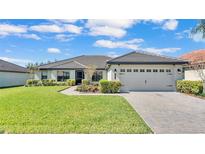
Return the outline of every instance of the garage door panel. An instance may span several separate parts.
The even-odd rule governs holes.
[[[165,72],[161,73],[160,72],[156,73],[152,72],[146,73],[148,72],[142,72],[136,73],[132,72],[125,72],[125,73],[120,75],[120,80],[122,83],[123,84],[122,91],[128,91],[132,90],[141,91],[154,91],[158,90],[159,91],[164,90],[171,91],[169,90],[174,90],[173,75],[171,75]]]

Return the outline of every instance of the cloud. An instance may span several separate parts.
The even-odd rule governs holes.
[[[41,39],[38,35],[34,34],[18,34],[17,36],[21,37],[22,38],[30,39],[39,40]]]
[[[0,57],[0,59],[13,63],[17,64],[18,65],[24,66],[29,63],[33,61],[31,60],[26,59],[22,59],[7,57]]]
[[[77,34],[80,34],[82,30],[82,27],[80,27],[73,25],[69,24],[64,26],[64,31]]]
[[[108,52],[107,56],[110,57],[114,58],[120,56],[120,55],[115,52]]]
[[[95,36],[108,36],[113,37],[120,38],[126,35],[127,32],[126,31],[127,28],[131,28],[133,25],[137,23],[137,20],[126,19],[124,20],[109,20],[89,19],[86,24],[86,28],[90,29],[89,30],[89,34]]]
[[[45,32],[58,33],[63,32],[62,28],[56,25],[33,25],[35,26],[31,26],[30,29],[30,30],[40,32]]]
[[[174,19],[170,19],[172,20],[168,20],[163,24],[162,29],[167,30],[175,30],[176,29],[178,25],[178,21]]]
[[[30,27],[30,30],[39,32],[50,33],[57,33],[68,32],[72,33],[79,34],[81,33],[82,27],[79,27],[71,24],[67,24],[59,26],[60,25],[51,24],[53,25],[35,25]]]
[[[149,52],[157,54],[171,53],[181,50],[181,48],[140,48],[140,50]]]
[[[103,26],[105,27],[95,27],[91,28],[89,34],[93,36],[100,36],[98,35],[109,36],[119,38],[120,38],[126,35],[126,31],[123,29],[111,27]]]
[[[156,47],[145,48],[141,47],[141,43],[145,41],[144,40],[140,38],[135,38],[137,39],[134,39],[126,41],[119,41],[103,40],[99,40],[94,43],[94,46],[98,47],[111,48],[109,49],[120,48],[130,49],[134,50],[145,51],[157,54],[171,53],[181,50],[181,48],[154,48]],[[119,54],[112,52],[114,53],[107,53],[110,54],[111,56],[113,55],[117,55]]]
[[[59,21],[63,23],[74,23],[78,21],[80,19],[57,19],[57,21]]]
[[[99,47],[112,48],[110,49],[115,48],[122,48],[131,49],[135,50],[139,48],[140,45],[137,43],[140,43],[144,41],[144,40],[140,38],[138,39],[134,39],[126,41],[114,41],[116,42],[109,40],[99,40],[94,43],[94,46]]]
[[[27,31],[27,27],[23,25],[18,26],[14,25],[4,24],[0,24],[0,35],[9,35],[19,33],[26,33]]]
[[[48,47],[47,52],[50,53],[56,54],[61,53],[60,49],[56,48],[49,48]]]
[[[55,38],[60,41],[64,42],[71,41],[73,39],[73,35],[59,34],[57,34]]]
[[[192,39],[194,40],[192,41],[199,42],[205,42],[205,38],[203,38],[203,33],[201,32],[199,32],[195,34],[191,34],[190,37]]]
[[[191,32],[191,30],[189,29],[185,30],[181,31],[183,32],[179,32],[175,33],[176,38],[175,36],[176,40],[177,39],[190,38]]]

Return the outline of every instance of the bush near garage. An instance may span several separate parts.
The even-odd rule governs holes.
[[[122,86],[120,82],[121,81],[111,81],[105,80],[101,80],[99,81],[100,85],[100,91],[103,93],[116,93],[120,91],[120,87]]]
[[[90,84],[89,80],[83,79],[82,82],[83,85],[89,85]]]
[[[99,92],[99,86],[96,84],[89,85],[83,84],[81,85],[79,85],[76,90],[76,91],[83,92],[95,92],[93,93],[98,92]]]
[[[76,80],[74,79],[69,79],[67,80],[66,81],[68,86],[75,86],[76,84]]]
[[[178,80],[177,83],[177,91],[184,93],[190,94],[194,94],[197,95],[202,93],[203,91],[203,83],[202,81],[198,81],[182,80]]]

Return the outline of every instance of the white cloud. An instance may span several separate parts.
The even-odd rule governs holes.
[[[183,32],[179,32],[175,33],[176,39],[190,38],[191,32],[191,30],[189,29],[185,30],[181,31]]]
[[[137,20],[126,19],[124,20],[109,20],[89,19],[86,24],[86,27],[89,28],[89,34],[95,36],[108,36],[113,37],[120,38],[126,35],[126,30],[127,28],[131,28],[133,25],[137,23]]]
[[[60,49],[56,48],[49,48],[47,49],[48,53],[51,53],[56,54],[61,53]]]
[[[31,26],[30,29],[31,30],[39,32],[45,32],[58,33],[63,32],[63,29],[60,27],[56,25],[33,25],[35,26]]]
[[[80,19],[58,19],[56,20],[64,23],[74,23],[78,21]]]
[[[136,22],[137,24],[137,20],[129,19],[115,19],[111,20],[107,19],[109,20],[103,19],[105,20],[97,19],[89,19],[86,24],[86,26],[90,28],[91,27],[97,27],[106,26],[118,28],[128,28],[132,27]]]
[[[18,26],[14,25],[4,24],[0,24],[0,35],[5,35],[3,36],[10,35],[20,33],[26,33],[27,31],[27,27],[23,25]]]
[[[137,44],[142,42],[145,40],[141,39],[132,39],[134,40],[122,41],[114,41],[116,42],[109,40],[99,40],[95,42],[94,46],[98,47],[113,48],[122,48],[131,49],[135,50],[139,48],[140,44]]]
[[[110,57],[114,58],[120,56],[120,55],[115,52],[108,52],[107,56]]]
[[[60,41],[64,42],[71,41],[73,39],[73,35],[59,34],[58,35],[57,34],[55,38]]]
[[[73,25],[69,24],[64,26],[64,31],[66,31],[71,33],[80,34],[82,29],[82,27],[80,27]]]
[[[178,21],[174,19],[169,20],[165,21],[165,22],[162,27],[164,30],[175,30],[176,29],[178,25]]]
[[[172,53],[180,50],[182,48],[140,48],[140,50],[149,52],[157,54]]]
[[[90,33],[89,34],[93,36],[100,36],[98,35],[109,36],[119,38],[120,38],[126,35],[126,31],[123,29],[111,27],[103,26],[105,27],[94,27],[90,29]]]
[[[205,38],[203,38],[203,33],[201,32],[197,32],[199,33],[193,34],[189,37],[192,39],[196,42],[205,42]]]
[[[34,34],[18,34],[17,36],[28,39],[40,40],[41,39],[38,35]]]
[[[98,47],[111,48],[109,49],[120,48],[130,49],[134,50],[145,51],[157,54],[172,53],[180,50],[182,48],[154,48],[156,47],[145,48],[141,47],[141,44],[144,40],[140,38],[135,38],[137,39],[134,39],[126,41],[119,41],[103,40],[99,40],[94,43],[94,46]],[[115,54],[117,56],[118,54],[114,52],[109,53],[107,54],[111,56],[113,55],[114,58]]]
[[[59,26],[60,25],[51,24],[53,25],[35,25],[30,27],[30,30],[39,32],[52,33],[57,33],[68,32],[72,33],[79,34],[81,33],[82,27],[80,27],[70,24],[63,25]]]
[[[8,57],[0,57],[0,59],[13,63],[17,64],[18,65],[24,66],[30,62],[32,62],[32,60],[25,59],[21,59]]]

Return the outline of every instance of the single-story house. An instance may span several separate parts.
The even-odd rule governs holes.
[[[0,87],[7,87],[16,86],[25,85],[27,79],[29,79],[29,71],[25,68],[14,64],[3,60],[0,60]]]
[[[186,64],[184,67],[184,73],[185,71],[184,76],[185,76],[184,79],[187,80],[197,81],[200,80],[205,80],[205,49],[202,49],[198,50],[192,51],[182,55],[180,58],[185,60],[189,61],[189,64]]]
[[[96,71],[92,77],[93,81],[98,81],[101,79],[113,80],[117,80],[121,82],[123,86],[122,85],[121,91],[133,91],[131,90],[140,91],[151,91],[155,90],[164,91],[175,91],[175,84],[176,80],[183,79],[184,77],[183,69],[183,65],[188,62],[183,60],[158,55],[145,52],[137,52],[135,51],[115,58],[111,58],[106,56],[94,55],[96,56],[88,55],[84,55],[60,61],[54,62],[49,64],[41,65],[35,75],[35,79],[54,79],[60,81],[68,79],[76,79],[77,83],[80,83],[82,79],[86,79],[86,75],[84,72],[88,65],[96,65]]]

